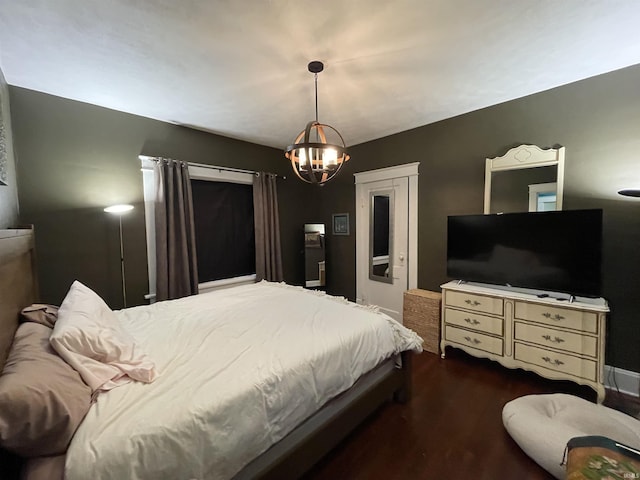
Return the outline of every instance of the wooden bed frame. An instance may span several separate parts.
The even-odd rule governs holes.
[[[4,367],[13,338],[18,326],[18,316],[21,309],[35,302],[38,295],[37,277],[36,272],[34,232],[32,228],[24,229],[0,230],[0,373]],[[2,478],[18,478],[21,462],[19,458],[0,449],[0,464],[2,468]]]
[[[360,385],[358,392],[350,396],[351,391],[345,392],[343,400],[333,405],[330,415],[320,417],[322,410],[306,421],[252,462],[251,478],[270,479],[278,480],[299,478],[379,407],[391,399],[404,403],[410,399],[411,365],[412,352],[402,352],[401,357],[401,368],[388,368],[368,384]],[[34,229],[15,229],[11,230],[0,230],[0,372],[4,366],[18,323],[18,314],[21,309],[38,300],[38,290],[35,257]],[[19,465],[7,452],[0,451],[0,462],[3,466],[3,474],[9,473],[4,468],[15,464],[13,475],[17,477]],[[237,474],[236,479],[249,478],[246,469]]]
[[[34,233],[33,228],[27,229],[0,230],[0,371],[4,366],[18,323],[18,314],[22,308],[35,302],[38,295],[37,276],[35,270],[35,254]]]

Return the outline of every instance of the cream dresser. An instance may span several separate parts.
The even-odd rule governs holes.
[[[445,346],[452,346],[463,350],[472,355],[492,359],[509,368],[520,368],[532,371],[546,378],[569,380],[592,387],[597,393],[598,404],[603,401],[605,394],[603,373],[605,356],[605,324],[608,305],[604,299],[587,299],[580,297],[571,303],[566,295],[520,289],[509,289],[480,284],[450,282],[442,285],[441,356],[445,359]],[[556,296],[567,300],[557,300]]]

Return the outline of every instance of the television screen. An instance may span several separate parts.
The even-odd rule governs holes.
[[[552,291],[592,297],[601,297],[602,210],[569,210],[563,211],[455,216],[448,217],[447,264],[447,275],[453,279]]]

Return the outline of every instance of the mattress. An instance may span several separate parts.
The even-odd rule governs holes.
[[[75,434],[67,453],[65,475],[68,480],[117,478],[138,479],[166,478],[229,479],[331,399],[352,386],[359,377],[393,355],[406,350],[421,351],[421,338],[384,314],[323,293],[280,284],[263,282],[116,312],[124,328],[131,333],[155,362],[160,375],[152,384],[134,382],[100,394]]]

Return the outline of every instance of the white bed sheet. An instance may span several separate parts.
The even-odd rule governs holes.
[[[155,362],[160,376],[151,384],[130,383],[100,395],[75,434],[68,451],[65,470],[66,480],[103,479],[228,479],[336,395],[349,388],[362,375],[390,356],[405,350],[422,350],[419,337],[384,314],[321,293],[281,284],[263,282],[116,312],[122,324]]]

